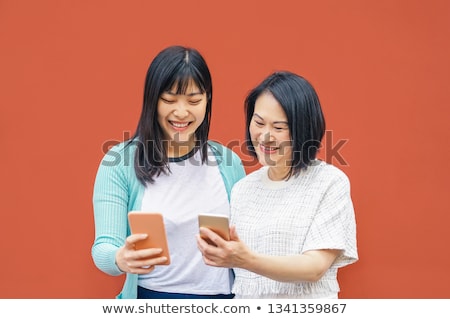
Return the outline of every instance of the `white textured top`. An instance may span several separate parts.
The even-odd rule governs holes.
[[[239,268],[234,269],[236,275],[233,290],[237,298],[336,298],[339,291],[337,276],[338,268],[355,262],[358,258],[356,240],[356,226],[353,206],[350,194],[350,185],[347,177],[340,169],[321,161],[316,161],[298,176],[285,181],[271,181],[267,176],[268,168],[264,167],[250,174],[234,185],[231,197],[231,223],[236,225],[237,232],[241,240],[252,250],[261,254],[276,256],[299,254],[309,250],[328,249],[339,249],[343,252],[318,282],[297,282],[293,283],[279,282]]]

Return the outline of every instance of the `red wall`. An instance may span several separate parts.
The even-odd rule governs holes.
[[[239,145],[244,137],[243,100],[248,90],[275,69],[288,69],[307,77],[319,92],[330,132],[322,156],[345,171],[350,178],[357,220],[360,261],[342,270],[339,276],[343,298],[450,298],[449,207],[450,152],[449,147],[450,2],[445,0],[297,1],[245,1],[174,0],[167,6],[164,1],[112,1],[2,0],[0,4],[0,105],[1,177],[0,270],[0,298],[113,298],[121,287],[123,277],[109,277],[95,268],[90,255],[94,232],[91,198],[96,169],[103,154],[102,145],[112,140],[121,140],[134,131],[140,111],[144,78],[148,64],[157,52],[167,45],[180,44],[197,47],[209,61],[214,81],[214,103],[211,138],[230,145]],[[248,162],[247,171],[257,167]]]

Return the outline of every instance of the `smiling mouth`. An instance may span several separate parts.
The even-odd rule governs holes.
[[[192,123],[190,122],[181,122],[169,121],[170,125],[176,129],[181,130],[187,127]]]
[[[279,147],[274,146],[270,146],[262,144],[259,144],[260,151],[266,154],[272,154],[278,151]]]

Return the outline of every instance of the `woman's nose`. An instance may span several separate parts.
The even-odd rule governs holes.
[[[264,142],[268,142],[272,140],[273,136],[271,133],[272,132],[268,129],[266,130],[262,133],[262,139]]]
[[[174,115],[179,118],[185,118],[189,113],[187,109],[187,107],[186,103],[182,101],[178,101],[175,106],[175,108],[173,112]]]

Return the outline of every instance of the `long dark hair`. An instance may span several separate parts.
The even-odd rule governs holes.
[[[207,159],[207,143],[211,117],[212,95],[212,81],[210,72],[205,60],[196,49],[180,46],[171,46],[161,51],[153,60],[148,69],[145,82],[142,112],[134,135],[130,142],[137,144],[134,166],[137,178],[142,184],[153,183],[156,177],[162,173],[169,174],[167,151],[163,139],[163,132],[158,122],[157,107],[161,94],[175,87],[177,88],[176,94],[185,94],[189,84],[194,83],[199,89],[201,93],[206,93],[207,101],[205,118],[195,133],[203,164]]]
[[[257,98],[264,93],[268,92],[276,99],[283,109],[287,117],[290,134],[290,138],[292,142],[292,161],[288,177],[298,175],[300,171],[310,165],[315,158],[318,151],[321,146],[321,141],[325,132],[325,121],[318,96],[312,85],[304,78],[298,75],[288,71],[281,71],[273,73],[264,79],[260,84],[250,91],[245,101],[246,125],[246,140],[247,148],[253,157],[257,158],[251,139],[249,128],[252,119]]]

